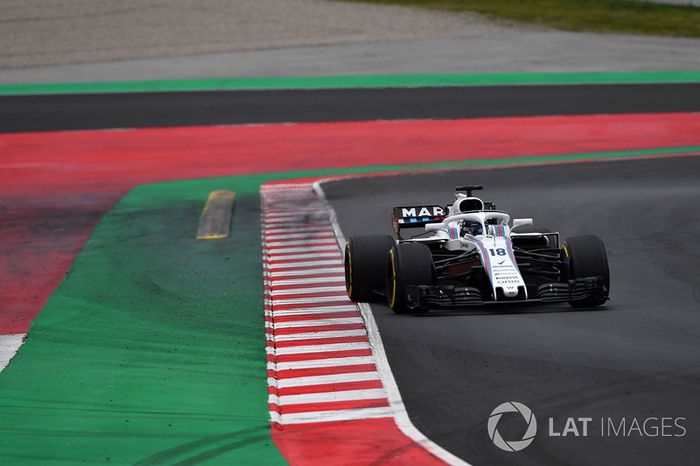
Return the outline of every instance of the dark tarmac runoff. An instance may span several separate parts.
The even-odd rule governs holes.
[[[562,238],[580,234],[598,234],[606,243],[611,271],[611,301],[601,308],[581,310],[564,305],[432,312],[424,316],[395,315],[383,304],[372,305],[388,357],[411,420],[430,439],[472,464],[618,464],[622,465],[697,464],[700,453],[700,240],[700,155],[683,157],[506,168],[460,170],[344,180],[325,183],[324,188],[345,236],[370,233],[391,233],[391,206],[451,202],[454,185],[483,184],[482,198],[511,213],[512,218],[533,217],[535,224],[560,232]],[[505,452],[495,447],[487,435],[487,420],[493,408],[506,401],[519,401],[533,410],[539,427],[533,444],[520,452]],[[525,429],[524,421],[513,416],[503,418],[498,428],[504,438],[519,439]],[[550,436],[550,432],[562,434],[568,418],[573,418],[579,435]],[[651,418],[641,436],[633,425]],[[591,418],[584,438],[580,418]],[[618,428],[625,418],[624,433]]]
[[[685,112],[700,111],[700,84],[694,83],[671,84],[490,86],[419,88],[220,91],[44,95],[0,96],[0,133],[13,132],[187,126],[230,124],[385,120],[408,119],[442,119],[520,116]]]

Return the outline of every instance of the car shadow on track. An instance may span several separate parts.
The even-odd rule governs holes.
[[[396,317],[422,318],[439,317],[468,316],[478,316],[524,314],[568,313],[607,312],[611,312],[617,310],[616,306],[609,305],[605,305],[597,307],[581,308],[574,308],[567,305],[545,306],[535,305],[529,306],[512,307],[502,306],[495,306],[487,308],[455,309],[433,309],[425,313],[409,314]],[[390,309],[384,306],[372,306],[387,313],[393,313]]]

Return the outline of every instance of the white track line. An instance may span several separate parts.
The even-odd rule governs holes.
[[[9,334],[5,335],[0,335],[0,372],[9,364],[11,360],[16,354],[23,343],[26,334]]]

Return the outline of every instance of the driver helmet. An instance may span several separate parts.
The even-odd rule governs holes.
[[[464,220],[461,226],[461,230],[462,236],[469,235],[475,236],[483,234],[483,227],[481,223],[476,221],[468,220]]]

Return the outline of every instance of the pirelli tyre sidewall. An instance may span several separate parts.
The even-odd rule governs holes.
[[[411,312],[426,312],[428,307],[409,308],[406,287],[410,285],[432,285],[434,277],[434,267],[432,254],[428,246],[418,243],[399,243],[389,251],[387,263],[386,286],[387,305],[396,313],[401,314]]]
[[[592,235],[584,235],[567,238],[562,245],[563,260],[567,261],[568,278],[573,279],[594,276],[602,276],[604,280],[606,291],[605,298],[607,298],[610,288],[610,278],[607,254],[603,242],[598,236]],[[587,299],[576,301],[571,301],[570,304],[575,307],[591,307],[600,305],[604,303],[607,299],[595,298],[587,298]]]
[[[384,288],[385,281],[386,259],[388,252],[396,243],[390,235],[363,235],[351,237],[346,245],[344,261],[345,267],[345,282],[348,295],[351,300],[358,302],[369,302],[379,300],[381,296],[377,291],[381,292]]]

